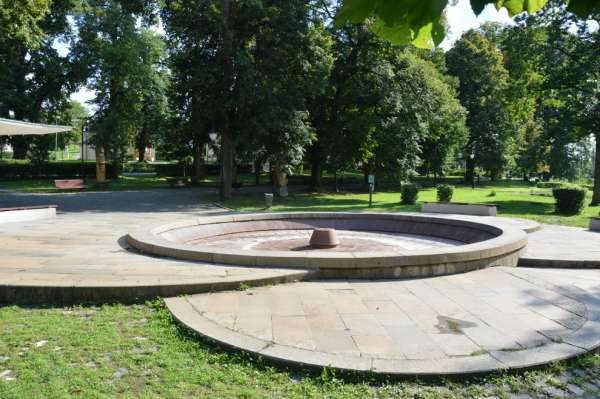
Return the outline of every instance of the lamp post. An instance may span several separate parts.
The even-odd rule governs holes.
[[[220,149],[217,154],[217,159],[219,171],[219,179],[218,183],[219,197],[220,201],[224,201],[223,176],[223,171],[221,158],[220,153]],[[217,133],[215,130],[214,123],[209,134],[209,137],[212,143],[216,145],[217,141]]]
[[[475,156],[474,152],[471,152],[470,156],[469,156],[473,165],[472,182],[472,189],[475,189],[475,167],[474,162]]]
[[[85,118],[83,121],[81,135],[81,177],[84,181],[85,179],[85,166],[84,161],[85,163],[84,155],[85,157],[84,148],[85,142],[84,140],[86,132],[89,132],[89,118]]]

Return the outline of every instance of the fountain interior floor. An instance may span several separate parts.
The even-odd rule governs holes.
[[[465,244],[460,241],[427,236],[396,233],[337,230],[337,235],[341,243],[333,248],[317,249],[321,251],[352,252],[377,252],[382,251],[403,253],[437,247],[451,247]],[[252,250],[296,251],[303,250],[318,250],[307,246],[313,230],[307,229],[298,229],[296,230],[279,230],[244,232],[190,240],[187,244],[235,249]]]

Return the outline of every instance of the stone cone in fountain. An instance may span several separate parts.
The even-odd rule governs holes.
[[[340,242],[337,236],[336,230],[332,228],[315,228],[311,236],[309,243],[310,247],[317,248],[332,248],[337,246]]]

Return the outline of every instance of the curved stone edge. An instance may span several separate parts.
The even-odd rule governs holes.
[[[321,352],[286,346],[248,336],[231,330],[211,321],[200,315],[186,297],[165,298],[166,305],[175,320],[185,328],[210,341],[231,349],[239,350],[263,357],[275,363],[295,367],[321,368],[328,367],[347,372],[371,373],[393,376],[453,376],[483,374],[504,370],[521,370],[545,365],[553,362],[567,360],[600,348],[600,312],[596,310],[591,312],[596,319],[587,321],[581,328],[558,342],[514,352],[493,351],[476,356],[426,360],[393,359],[371,358]],[[600,303],[600,299],[593,299]]]
[[[538,231],[542,229],[542,225],[539,223],[534,221],[528,220],[530,223],[526,224],[522,229],[524,231],[528,234],[530,234]],[[526,220],[524,219],[519,219],[522,220]]]
[[[408,278],[457,273],[494,265],[517,266],[518,256],[514,256],[527,245],[527,234],[522,230],[492,223],[458,218],[438,218],[427,215],[396,213],[360,212],[284,212],[259,214],[255,213],[231,214],[180,221],[156,227],[152,230],[128,234],[126,238],[129,245],[144,253],[181,259],[214,263],[258,267],[284,267],[307,268],[323,271],[338,270],[338,278]],[[291,253],[287,251],[247,251],[212,248],[174,243],[158,236],[167,231],[199,225],[251,221],[256,220],[262,221],[283,219],[322,218],[348,218],[358,215],[367,219],[384,219],[388,218],[406,221],[423,221],[448,225],[470,225],[484,230],[493,229],[500,232],[499,236],[483,241],[453,248],[435,249],[416,251],[410,254],[354,252],[349,254],[333,252],[307,253]],[[428,267],[435,264],[439,270],[431,273],[424,273],[419,267]],[[373,270],[373,275],[369,275],[369,270]]]
[[[97,302],[118,301],[128,303],[160,297],[169,297],[173,296],[239,289],[240,285],[244,284],[255,287],[273,284],[279,284],[306,280],[313,277],[314,272],[307,270],[290,270],[262,271],[250,276],[242,277],[234,276],[226,278],[176,284],[145,284],[141,283],[121,284],[116,283],[96,285],[83,282],[79,284],[47,284],[43,282],[32,284],[25,281],[21,284],[0,284],[0,303],[55,304],[66,304],[84,302]]]
[[[582,269],[600,269],[600,260],[566,259],[538,258],[524,256],[519,259],[518,266],[523,267],[541,268]]]

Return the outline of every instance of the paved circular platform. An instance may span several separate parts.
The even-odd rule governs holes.
[[[537,269],[491,268],[458,275],[399,281],[315,281],[167,299],[166,304],[176,319],[201,335],[226,345],[289,364],[403,375],[435,375],[477,373],[501,369],[517,369],[569,358],[597,348],[600,344],[600,271],[580,271],[576,273],[559,273]]]
[[[18,301],[42,303],[118,300],[124,301],[237,288],[242,284],[271,284],[307,278],[311,273],[305,270],[227,266],[198,262],[190,262],[139,255],[129,249],[123,237],[134,226],[163,224],[178,218],[192,217],[222,210],[201,202],[202,192],[197,190],[152,190],[154,191],[44,195],[14,195],[21,204],[58,203],[60,212],[55,219],[0,224],[0,303]]]
[[[0,224],[0,249],[3,254],[0,264],[0,301],[55,302],[72,302],[94,300],[126,300],[197,293],[223,289],[233,289],[243,284],[256,285],[307,279],[312,277],[309,271],[301,269],[288,270],[259,267],[239,267],[142,256],[127,249],[123,237],[133,227],[154,226],[174,221],[221,211],[203,202],[204,190],[146,190],[140,191],[55,194],[28,194],[3,192],[3,203],[10,206],[25,205],[59,204],[57,219],[25,223]],[[539,233],[529,234],[528,254],[546,252],[548,239],[554,240],[553,246],[565,256],[580,257],[587,253],[595,255],[599,242],[597,233],[557,226],[548,226]],[[532,232],[539,224],[521,219],[491,218],[498,224],[504,223]],[[565,234],[578,233],[577,251],[569,251],[570,241],[564,239]],[[435,215],[439,217],[454,217],[450,215]],[[465,219],[477,217],[460,216]]]

